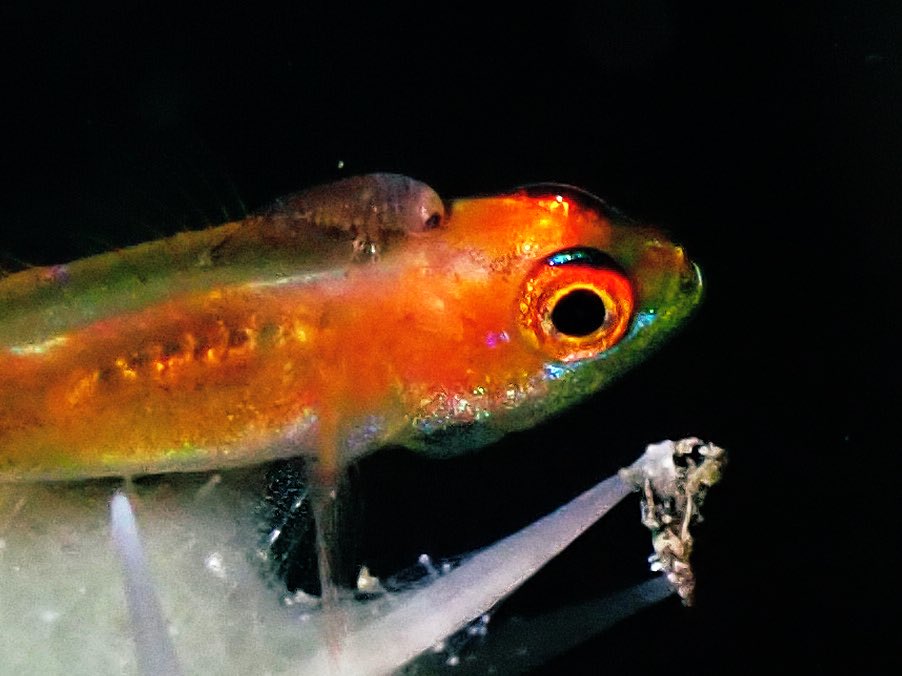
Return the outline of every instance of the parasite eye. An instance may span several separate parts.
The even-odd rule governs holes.
[[[525,282],[519,308],[521,325],[539,348],[554,358],[563,361],[572,361],[592,357],[614,346],[625,334],[632,316],[635,299],[632,284],[617,264],[601,251],[588,248],[575,248],[558,252],[546,258],[534,269]]]
[[[440,226],[442,221],[442,214],[438,212],[434,212],[425,220],[424,225],[424,230],[430,230],[436,228]]]

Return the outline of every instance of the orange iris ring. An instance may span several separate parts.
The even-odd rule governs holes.
[[[567,362],[594,357],[616,345],[627,332],[633,313],[635,298],[631,282],[618,270],[573,265],[564,267],[553,267],[543,266],[527,283],[521,308],[521,323],[524,329],[533,336],[538,348],[556,360]],[[552,320],[552,313],[560,300],[569,294],[582,289],[598,296],[604,304],[605,314],[603,322],[593,331],[585,335],[571,335],[563,333],[556,328]]]

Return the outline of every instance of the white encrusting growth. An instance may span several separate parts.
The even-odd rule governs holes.
[[[690,606],[694,601],[695,574],[690,561],[694,542],[691,527],[702,519],[700,509],[710,488],[720,481],[727,461],[726,451],[714,444],[691,437],[674,442],[669,440],[648,446],[642,457],[628,468],[622,469],[619,476],[644,494],[641,504],[642,522],[652,533],[653,554],[649,558],[652,571],[663,573],[685,604]]]
[[[131,505],[125,494],[117,491],[110,503],[111,536],[122,566],[125,593],[135,641],[137,660],[140,671],[148,676],[181,674],[167,627],[147,564]]]

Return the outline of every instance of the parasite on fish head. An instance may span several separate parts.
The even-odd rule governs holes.
[[[383,176],[388,184],[384,192],[390,197],[384,207],[387,214],[384,227],[391,229],[400,229],[407,233],[418,233],[432,230],[441,226],[445,219],[445,208],[442,200],[434,189],[422,182],[403,176],[384,174]]]
[[[279,200],[270,214],[280,213],[292,219],[299,227],[323,229],[340,238],[349,239],[351,246],[351,255],[355,261],[376,261],[397,239],[435,229],[445,221],[444,204],[436,191],[424,183],[402,175],[385,173],[350,177],[330,184],[315,187]]]

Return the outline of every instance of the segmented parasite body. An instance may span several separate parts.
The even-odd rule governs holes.
[[[538,186],[498,196],[453,200],[447,210],[433,189],[407,177],[379,174],[352,178],[293,195],[244,220],[143,244],[58,266],[28,269],[0,281],[0,481],[57,480],[222,468],[303,454],[315,460],[322,476],[333,476],[360,455],[391,443],[440,455],[485,445],[508,431],[525,428],[598,390],[643,357],[686,319],[701,297],[699,270],[659,231],[627,222],[594,197],[562,186]]]
[[[278,199],[268,213],[274,217],[306,222],[317,228],[331,229],[338,234],[349,233],[353,239],[354,255],[359,258],[375,258],[390,240],[439,227],[444,219],[444,205],[435,191],[424,183],[397,174],[375,174],[353,177]]]

